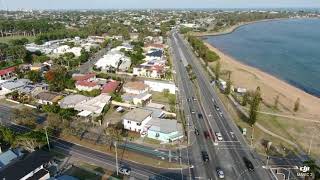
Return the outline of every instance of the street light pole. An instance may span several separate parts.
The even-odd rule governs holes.
[[[47,131],[47,127],[45,127],[46,141],[47,139],[48,150],[51,151],[49,140]]]
[[[117,151],[117,142],[114,142],[115,147],[116,159],[116,165],[117,177],[119,174],[118,162]]]

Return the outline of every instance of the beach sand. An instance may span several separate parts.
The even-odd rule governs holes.
[[[320,98],[311,95],[281,80],[256,68],[249,66],[238,61],[234,58],[224,53],[218,49],[207,43],[206,44],[209,48],[214,51],[220,56],[221,60],[222,70],[228,70],[232,71],[231,79],[234,86],[237,87],[242,87],[246,88],[250,90],[255,90],[258,85],[261,89],[263,100],[266,104],[273,105],[275,100],[276,96],[279,95],[279,113],[286,115],[292,115],[298,117],[311,119],[320,121]],[[300,108],[298,112],[294,113],[293,111],[294,103],[298,97],[300,100]],[[214,63],[209,65],[214,66]]]

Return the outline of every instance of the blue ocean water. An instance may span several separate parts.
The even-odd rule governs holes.
[[[285,81],[315,96],[320,97],[320,19],[289,19],[285,20],[279,20],[255,23],[239,27],[233,33],[216,36],[207,36],[206,41],[233,57],[242,62],[251,66],[256,67]]]

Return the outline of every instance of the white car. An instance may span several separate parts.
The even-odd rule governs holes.
[[[218,178],[223,179],[224,177],[224,173],[221,169],[217,169],[217,172]]]
[[[218,140],[221,141],[223,140],[221,133],[217,132],[215,133]]]
[[[119,169],[119,173],[125,175],[130,176],[131,170],[130,168],[126,167],[120,167]]]

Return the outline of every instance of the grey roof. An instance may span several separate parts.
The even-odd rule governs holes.
[[[130,120],[133,121],[137,122],[141,122],[146,119],[146,118],[152,114],[152,111],[147,110],[139,108],[138,108],[131,110],[131,111],[124,115],[122,119]]]
[[[176,120],[172,120],[156,118],[154,118],[146,124],[150,126],[149,130],[155,131],[167,134],[174,132],[179,131],[179,125],[181,126]]]
[[[52,160],[53,156],[51,155],[47,152],[40,150],[30,153],[24,158],[13,163],[12,163],[5,167],[0,169],[0,179],[13,180],[15,180],[23,178],[23,177],[42,165],[46,164],[50,161]]]
[[[4,165],[5,166],[11,162],[19,156],[14,152],[11,150],[9,150],[1,154],[0,155],[0,167],[1,169]]]
[[[152,111],[152,117],[155,118],[159,118],[163,116],[164,115],[164,111],[161,109],[150,107],[144,107],[144,109],[151,111]]]
[[[162,57],[162,53],[163,54],[162,50],[156,50],[151,52],[146,54],[147,56],[158,57]]]
[[[31,82],[32,81],[30,81],[26,79],[17,79],[19,80],[12,81],[8,81],[4,82],[1,86],[4,88],[11,90],[15,90],[16,89],[21,88]]]
[[[56,99],[57,97],[62,96],[58,93],[52,92],[41,92],[34,97],[37,99],[39,99],[47,101],[52,101]]]
[[[75,105],[84,101],[90,100],[92,98],[83,95],[77,94],[73,95],[71,95],[67,96],[60,101],[60,107],[63,108],[68,108],[68,106],[75,106]]]

